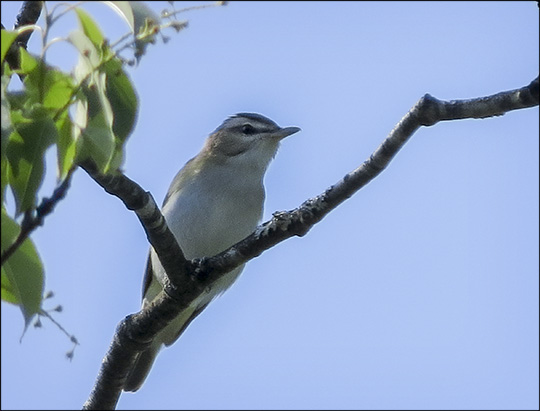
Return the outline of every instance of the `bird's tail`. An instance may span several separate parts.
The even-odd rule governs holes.
[[[126,391],[137,391],[143,384],[152,366],[159,351],[163,345],[169,346],[175,342],[185,330],[192,321],[206,308],[210,301],[206,301],[200,306],[195,308],[191,306],[187,308],[166,327],[156,338],[148,349],[140,353],[136,359],[134,364],[126,379],[123,390]]]
[[[124,391],[137,391],[143,384],[150,370],[161,347],[161,343],[154,342],[148,349],[140,353],[136,359],[133,367],[128,375],[123,388]]]

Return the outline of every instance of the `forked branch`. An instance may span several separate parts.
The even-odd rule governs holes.
[[[293,236],[304,236],[313,225],[320,221],[331,211],[371,181],[385,169],[392,159],[421,126],[431,126],[441,121],[498,116],[510,111],[537,106],[539,102],[539,82],[537,78],[528,85],[519,89],[503,92],[490,96],[466,100],[441,101],[427,94],[419,100],[395,127],[370,157],[361,165],[316,197],[307,200],[295,210],[274,213],[272,219],[262,224],[249,236],[216,256],[189,261],[185,260],[178,246],[167,227],[164,219],[151,196],[135,183],[122,175],[112,177],[100,175],[90,166],[85,166],[86,171],[108,192],[122,199],[128,208],[136,212],[169,277],[169,283],[159,297],[145,309],[124,319],[120,324],[104,360],[95,385],[83,409],[114,409],[119,398],[124,381],[137,353],[145,349],[155,335],[174,318],[209,285],[234,268],[254,258],[275,245]],[[161,243],[164,231],[168,239]],[[129,187],[125,192],[121,187]]]

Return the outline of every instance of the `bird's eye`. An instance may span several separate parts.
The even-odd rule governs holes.
[[[250,135],[255,133],[255,128],[249,124],[244,124],[242,128],[242,132],[247,135]]]

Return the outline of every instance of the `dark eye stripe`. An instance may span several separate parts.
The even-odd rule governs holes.
[[[259,133],[266,133],[274,131],[273,129],[267,128],[260,128],[256,127],[251,124],[242,124],[244,125],[240,125],[230,128],[230,130],[244,134],[251,135]],[[249,127],[250,130],[246,133],[245,128],[245,127]]]
[[[243,134],[248,134],[250,135],[255,134],[261,131],[262,130],[259,130],[250,124],[242,124],[244,125],[239,125],[232,128],[229,130],[234,131]],[[246,127],[250,130],[247,133],[246,130],[245,131]]]
[[[242,126],[242,132],[245,134],[252,135],[250,134],[255,134],[257,130],[251,125],[250,124],[246,124]]]

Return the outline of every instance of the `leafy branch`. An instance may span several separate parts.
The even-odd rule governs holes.
[[[89,14],[79,7],[86,2],[60,3],[48,11],[44,1],[24,1],[13,31],[2,28],[1,69],[2,118],[1,183],[2,209],[2,241],[0,261],[2,269],[2,300],[19,305],[25,319],[26,328],[34,315],[39,314],[43,300],[44,268],[31,236],[32,232],[44,223],[46,217],[66,195],[74,172],[82,162],[92,162],[102,174],[114,174],[120,169],[125,155],[124,146],[135,126],[138,109],[138,101],[135,89],[125,71],[125,66],[133,63],[119,55],[125,49],[132,48],[137,61],[144,55],[147,45],[155,42],[156,36],[169,27],[179,31],[188,23],[172,20],[165,22],[142,2],[104,2],[129,24],[130,31],[112,46]],[[46,53],[49,47],[64,40],[75,47],[79,58],[73,72],[65,72],[46,63]],[[45,152],[52,146],[56,146],[58,186],[50,197],[37,200],[45,175]],[[66,36],[48,40],[51,27],[69,12],[75,12],[80,27]],[[41,52],[37,57],[26,51],[28,40],[34,31],[39,31],[42,39]],[[14,216],[9,215],[5,192],[10,188],[15,201]],[[18,75],[23,81],[22,90],[13,91],[9,88],[12,75]],[[36,24],[43,10],[44,21],[41,27]],[[169,20],[178,12],[174,11],[168,15]]]

